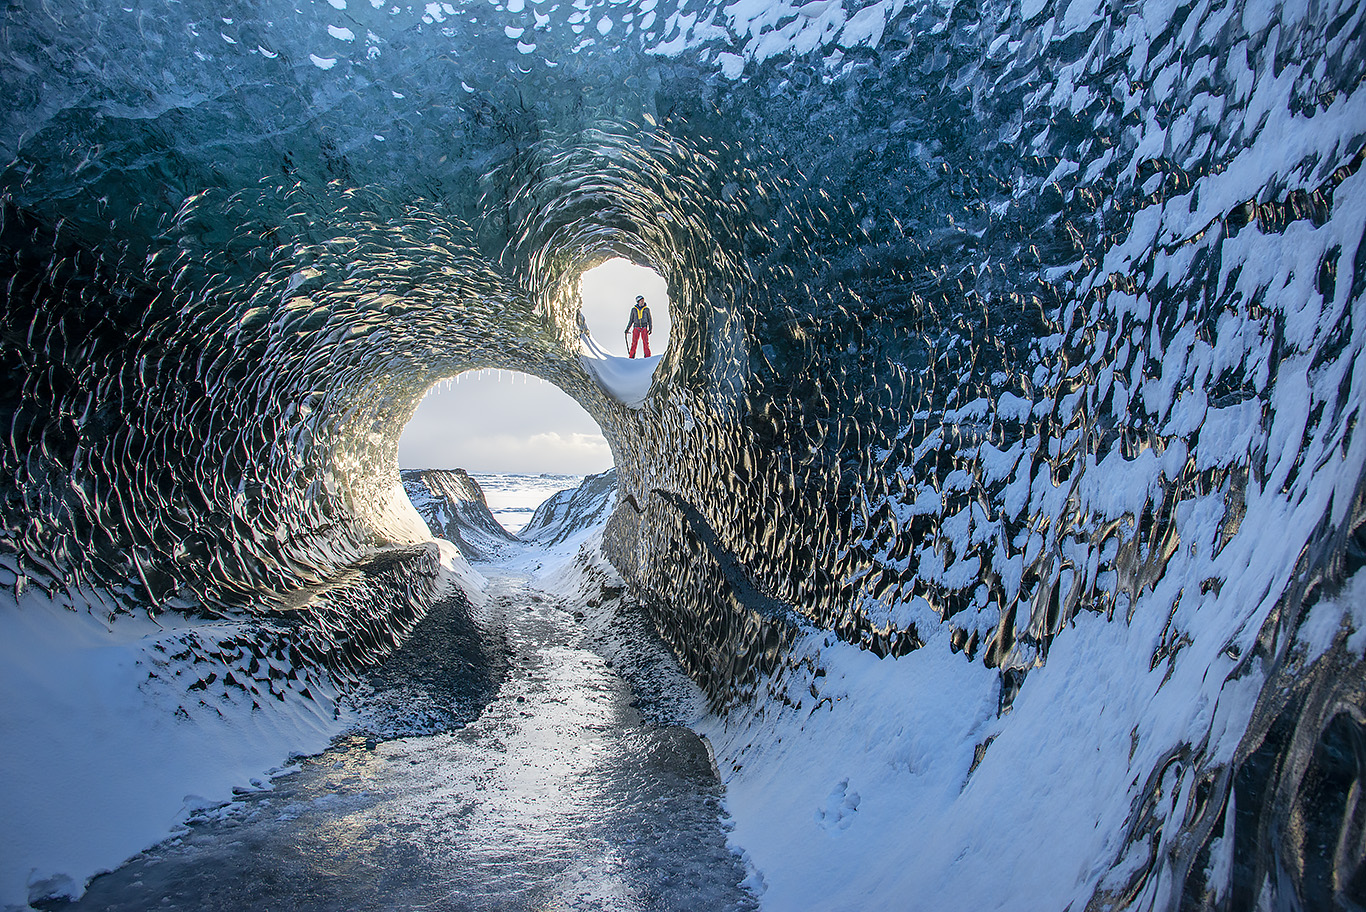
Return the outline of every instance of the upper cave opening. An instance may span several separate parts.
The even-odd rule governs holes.
[[[625,357],[630,356],[630,333],[624,331],[628,325],[636,296],[644,297],[652,320],[652,329],[648,337],[648,351],[653,356],[662,356],[669,343],[672,326],[667,280],[656,271],[621,257],[614,257],[585,270],[579,280],[581,311],[590,334],[598,346],[612,356]],[[635,351],[636,356],[644,355],[646,348],[642,346]]]

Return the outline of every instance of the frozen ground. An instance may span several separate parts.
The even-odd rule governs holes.
[[[500,561],[462,574],[480,606],[472,609],[461,591],[451,588],[400,650],[368,679],[361,692],[337,699],[338,720],[315,719],[312,741],[286,748],[289,738],[255,745],[255,762],[232,753],[231,724],[217,740],[200,727],[185,725],[182,740],[166,742],[151,725],[152,708],[127,705],[123,740],[95,750],[84,732],[50,720],[54,735],[69,734],[63,753],[105,767],[60,772],[90,786],[69,791],[69,813],[55,818],[42,853],[8,823],[7,859],[42,860],[45,871],[70,873],[62,891],[28,877],[33,892],[79,892],[82,873],[118,867],[94,880],[72,909],[528,909],[753,909],[756,905],[742,861],[727,847],[720,788],[705,742],[689,729],[705,712],[704,700],[623,595],[622,582],[597,554],[593,529],[554,549],[510,547]],[[220,769],[191,771],[223,785],[212,799],[162,800],[159,793],[184,791],[163,775],[175,771],[164,752],[190,749],[197,735],[205,757],[228,749]],[[102,837],[80,836],[100,850],[74,858],[60,843],[77,819],[91,819]],[[341,727],[346,732],[323,751],[267,773],[271,745],[278,765],[294,750],[320,749]],[[117,864],[181,822],[172,839]],[[78,711],[90,698],[82,687],[69,701]],[[15,901],[14,870],[4,900]],[[593,539],[579,561],[572,560],[587,539]],[[140,776],[127,767],[146,763]]]

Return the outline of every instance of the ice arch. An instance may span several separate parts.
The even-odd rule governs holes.
[[[210,3],[92,13],[54,3],[15,14],[5,29],[3,223],[3,583],[96,592],[118,611],[165,604],[249,614],[411,539],[389,516],[397,433],[432,380],[474,366],[523,370],[558,384],[597,419],[616,452],[623,487],[607,548],[718,706],[742,703],[815,669],[786,648],[805,628],[885,656],[943,647],[999,672],[1001,718],[1062,641],[1077,664],[1075,624],[1128,645],[1106,659],[1124,688],[1176,713],[1136,712],[1122,804],[1096,857],[1076,860],[1078,902],[1173,906],[1185,897],[1250,906],[1265,888],[1309,905],[1359,883],[1362,683],[1358,617],[1339,587],[1360,569],[1363,456],[1363,7],[1345,2],[1303,8],[1197,2],[1141,10],[1085,2],[866,4],[647,4],[584,37],[580,11],[469,7],[461,14],[325,4],[227,19]],[[607,398],[577,358],[573,286],[585,266],[618,255],[652,267],[670,282],[677,334],[640,409]],[[425,568],[410,561],[401,606],[374,589],[345,603],[346,622],[393,634],[420,606]],[[1002,752],[983,742],[971,769],[993,768]],[[381,636],[348,652],[356,662],[383,646]],[[1340,847],[1325,861],[1311,838]]]

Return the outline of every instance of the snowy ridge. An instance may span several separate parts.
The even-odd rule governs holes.
[[[513,538],[492,515],[478,482],[463,469],[445,470],[404,470],[401,474],[404,488],[418,513],[428,525],[433,535],[454,542],[469,561],[485,560],[500,552]]]
[[[586,477],[578,488],[558,492],[539,506],[531,519],[518,535],[521,539],[543,545],[553,545],[590,528],[604,524],[615,504],[617,488],[617,473],[614,467],[605,472]]]

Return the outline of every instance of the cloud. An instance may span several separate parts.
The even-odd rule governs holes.
[[[593,419],[568,395],[551,384],[508,372],[487,371],[463,375],[458,383],[440,385],[425,398],[399,441],[399,463],[406,468],[463,468],[477,473],[586,474],[603,471],[614,463],[608,445]]]
[[[613,464],[610,448],[603,436],[577,433],[566,436],[553,431],[520,436],[502,435],[480,437],[465,441],[461,449],[465,460],[476,467],[471,471],[522,473],[589,474],[605,470]]]

